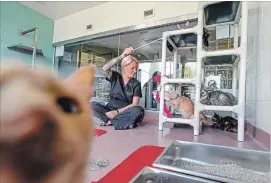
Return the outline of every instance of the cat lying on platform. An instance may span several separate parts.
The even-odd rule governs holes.
[[[85,179],[86,168],[89,154],[91,149],[93,128],[89,101],[91,96],[94,79],[95,69],[91,66],[87,66],[80,69],[69,78],[62,82],[52,76],[51,74],[44,71],[20,66],[12,66],[14,67],[1,68],[1,73],[0,84],[1,88],[0,129],[0,175],[2,183],[83,183]]]
[[[230,93],[229,92],[225,92],[218,90],[206,90],[203,86],[201,89],[201,100],[200,102],[205,105],[225,106],[230,106],[237,105],[238,103],[238,99]]]
[[[212,128],[219,129],[225,131],[234,132],[232,133],[237,133],[238,123],[238,121],[237,120],[230,116],[222,117],[220,116],[215,113],[214,112],[214,116],[212,118],[213,124],[211,126]]]

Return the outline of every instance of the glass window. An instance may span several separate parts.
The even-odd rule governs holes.
[[[77,43],[65,45],[64,50],[64,57],[55,57],[55,69],[61,78],[66,78],[77,69],[88,64],[92,64],[96,66],[96,73],[94,94],[92,99],[101,102],[108,102],[110,84],[106,80],[102,68],[104,64],[115,57],[119,56],[127,47],[132,47],[137,50],[132,54],[140,61],[138,72],[135,76],[141,82],[142,92],[143,96],[140,103],[142,107],[153,110],[158,110],[159,106],[153,98],[152,91],[157,89],[157,84],[153,82],[152,78],[161,71],[162,43],[162,36],[163,32],[181,29],[196,26],[196,21],[180,22],[164,26],[142,30],[132,31],[115,35],[97,38],[91,40],[87,40]],[[176,78],[194,78],[196,75],[196,47],[191,46],[190,49],[179,50],[177,55]],[[211,34],[209,38],[210,45],[208,50],[227,49],[233,47],[233,27],[231,26],[218,28],[214,27],[209,30]],[[215,76],[219,77],[219,82],[216,84],[222,89],[231,89],[232,77],[232,67],[228,66],[219,67],[210,65],[205,67],[204,72],[205,76]],[[169,78],[173,76],[174,69],[173,60],[173,53],[167,48],[166,63],[166,74]],[[175,88],[181,95],[185,95],[194,99],[195,88],[192,86],[180,86],[176,85]],[[112,69],[121,72],[120,63]],[[183,41],[191,41],[190,37],[186,37]]]
[[[88,41],[85,41],[83,45],[82,50],[80,62],[80,67],[89,64],[95,65],[96,67],[96,71],[93,97],[92,100],[95,101],[99,102],[104,103],[108,102],[109,98],[110,83],[106,80],[104,73],[102,69],[103,65],[109,61],[110,60],[118,56],[119,54],[119,35],[115,35],[113,36],[108,36],[103,38],[99,38]],[[117,71],[118,67],[117,66],[112,69]]]
[[[68,77],[77,70],[79,64],[79,59],[80,53],[82,49],[82,43],[76,43],[78,44],[73,44],[64,46],[64,55],[59,57],[55,57],[55,69],[53,69],[57,71],[59,77],[63,79],[67,78]]]

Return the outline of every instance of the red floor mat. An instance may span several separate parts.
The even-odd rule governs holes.
[[[98,181],[96,182],[91,182],[94,183],[126,183],[130,181],[136,174],[146,166],[151,166],[152,164],[156,159],[162,152],[164,149],[164,147],[152,146],[143,146],[134,152],[127,158],[116,167],[112,170],[106,175]]]
[[[106,131],[101,129],[95,129],[95,136],[100,136],[106,133]]]

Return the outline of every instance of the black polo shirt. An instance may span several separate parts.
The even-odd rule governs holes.
[[[107,78],[105,79],[111,83],[110,94],[109,92],[110,99],[108,105],[112,107],[112,108],[116,108],[118,109],[126,106],[132,104],[133,98],[135,96],[142,97],[141,84],[138,80],[134,78],[130,79],[128,83],[125,85],[122,77],[121,74],[115,71],[112,71],[112,75],[110,79]]]

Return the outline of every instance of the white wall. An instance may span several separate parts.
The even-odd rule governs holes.
[[[171,18],[183,15],[190,15],[189,17],[182,17],[185,19],[197,18],[197,14],[198,6],[198,2],[109,2],[71,15],[57,20],[55,22],[54,33],[54,37],[53,42],[55,43],[63,41],[93,34],[106,31],[135,25],[145,24],[150,22],[157,21],[164,19]],[[143,14],[144,10],[154,9],[154,16],[150,18],[144,19]],[[93,29],[90,31],[86,31],[86,25],[93,24]],[[180,18],[178,21],[182,21]]]
[[[246,116],[248,121],[254,125],[267,132],[271,133],[271,66],[271,2],[250,2],[249,5],[250,5],[248,23],[248,48],[247,71],[246,96]]]

